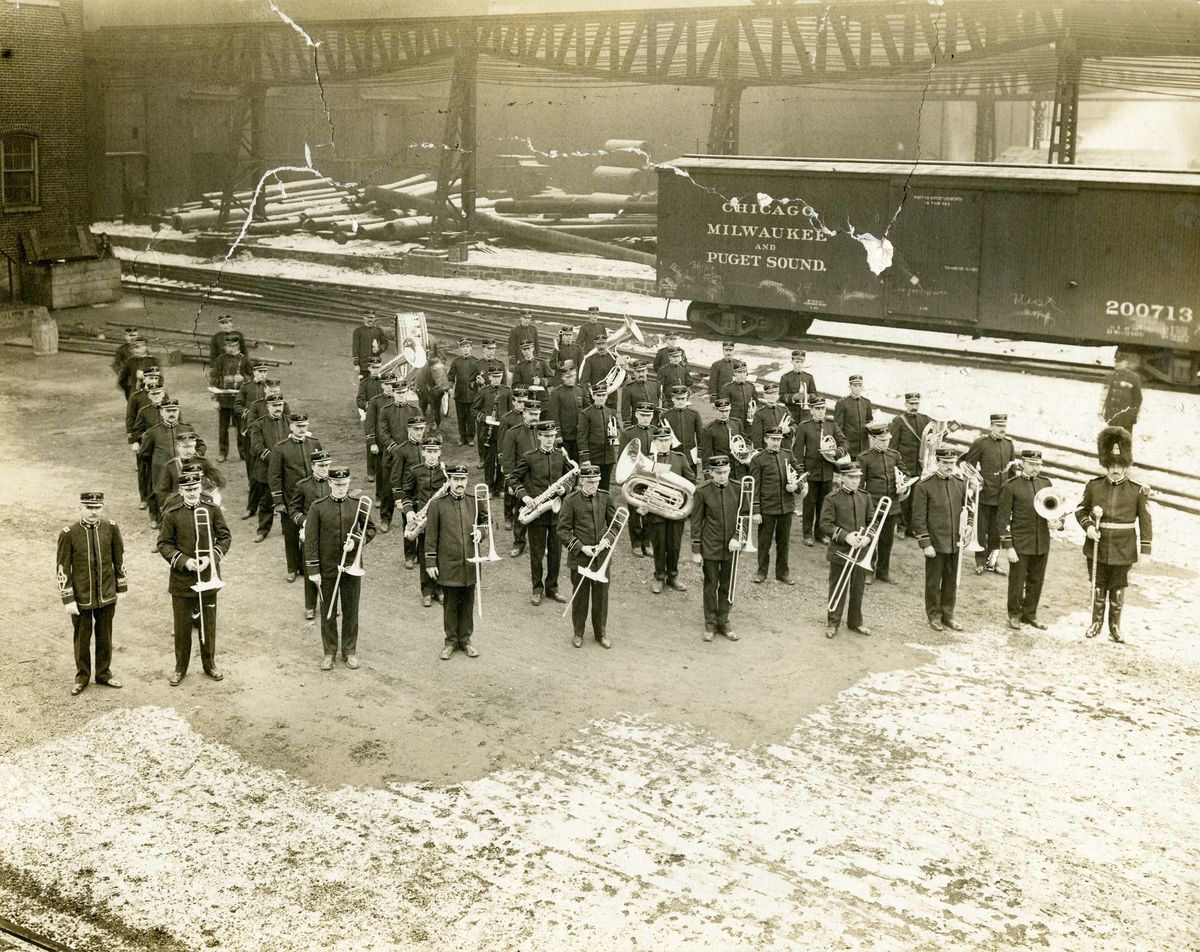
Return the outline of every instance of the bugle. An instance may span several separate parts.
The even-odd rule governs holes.
[[[476,606],[479,616],[483,617],[482,579],[481,568],[482,563],[500,561],[501,557],[497,554],[494,543],[494,526],[491,510],[491,491],[486,483],[475,484],[473,492],[475,504],[473,528],[474,555],[467,560],[476,566]],[[486,528],[488,550],[487,554],[481,554],[482,535]]]
[[[362,564],[366,533],[373,500],[367,496],[359,496],[355,516],[342,548],[342,553],[336,577],[327,608],[326,619],[331,619],[336,608],[341,579],[345,575],[360,577],[365,574]],[[354,555],[350,565],[346,564],[347,557],[353,549]],[[346,542],[353,543],[347,549]]]
[[[834,612],[849,589],[854,568],[861,568],[867,571],[871,570],[875,552],[881,534],[884,530],[891,506],[891,497],[883,496],[879,501],[867,526],[858,532],[860,537],[858,544],[852,545],[849,552],[839,554],[845,563],[830,595],[827,607],[829,612]]]
[[[629,517],[629,509],[620,505],[615,511],[614,516],[597,545],[597,550],[587,565],[579,567],[579,576],[601,584],[607,584],[609,580],[607,572],[618,542],[627,524]],[[574,589],[561,617],[565,618],[570,611],[574,600],[582,584]]]
[[[732,539],[739,544],[733,549],[731,557],[732,564],[731,569],[729,599],[730,606],[735,602],[736,589],[741,552],[756,553],[757,549],[753,541],[753,504],[755,487],[753,477],[747,476],[741,479],[738,508],[735,523],[735,532]]]

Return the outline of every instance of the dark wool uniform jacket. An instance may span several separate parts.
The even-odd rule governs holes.
[[[870,400],[862,396],[847,395],[835,402],[834,421],[845,435],[850,456],[855,456],[869,446],[865,426],[872,420],[874,413]]]
[[[1015,458],[1015,448],[1012,440],[1007,437],[996,438],[988,433],[973,442],[966,452],[960,458],[960,462],[979,466],[983,482],[980,497],[980,505],[998,505],[1001,485],[1007,477],[1006,468]]]
[[[148,353],[140,357],[131,356],[126,360],[118,376],[118,385],[121,389],[131,391],[141,385],[141,376],[148,367],[157,366],[161,368],[163,364],[157,356]],[[165,387],[165,377],[162,382]]]
[[[476,554],[471,532],[478,521],[481,526],[487,515],[482,510],[476,516],[476,504],[472,495],[465,493],[461,498],[448,494],[433,502],[429,509],[425,535],[426,551],[424,555],[426,567],[438,569],[437,583],[444,587],[466,587],[475,585],[475,565],[466,560]],[[481,542],[481,553],[485,551],[486,535]]]
[[[578,420],[584,398],[583,390],[577,386],[560,385],[550,391],[543,409],[543,418],[552,420],[558,424],[562,439],[566,442],[575,442],[578,431]]]
[[[618,446],[609,444],[609,434],[610,426],[619,430],[616,414],[609,406],[598,407],[593,404],[580,414],[577,432],[578,451],[581,463],[591,462],[597,465],[615,464],[618,454]]]
[[[248,434],[251,425],[257,420],[269,416],[269,411],[266,397],[264,395],[255,400],[250,404],[245,417],[245,425]],[[282,405],[282,414],[285,421],[290,415],[290,406],[285,400]],[[265,395],[265,386],[263,389]]]
[[[141,404],[134,418],[127,431],[130,444],[140,443],[143,437],[148,430],[162,422],[160,405],[151,403],[147,395]],[[140,395],[144,396],[146,391],[139,391],[130,398],[131,403]]]
[[[238,421],[239,431],[244,434],[248,431],[248,427],[254,418],[250,414],[256,402],[264,398],[266,389],[265,384],[249,379],[240,386],[234,401],[234,411]],[[265,403],[262,412],[265,412]]]
[[[874,513],[874,501],[871,495],[860,489],[849,493],[843,488],[825,495],[820,514],[820,532],[831,540],[827,550],[827,562],[845,562],[839,556],[849,552],[851,547],[846,538],[849,533],[864,530]]]
[[[708,379],[708,388],[710,400],[720,395],[723,387],[733,380],[733,359],[723,357],[714,362],[710,367]]]
[[[230,549],[232,538],[220,507],[202,499],[193,510],[180,500],[168,506],[162,516],[157,544],[157,550],[170,566],[168,590],[171,595],[198,597],[191,587],[197,580],[197,572],[186,567],[187,560],[196,557],[197,545],[195,518],[195,509],[204,509],[208,511],[212,535],[211,546],[216,559],[216,570],[218,575],[221,561]],[[204,540],[206,552],[210,541],[206,536]],[[204,574],[207,579],[209,572],[207,568]]]
[[[700,451],[702,461],[706,462],[708,457],[715,454],[730,455],[730,440],[733,435],[744,435],[744,427],[741,422],[731,416],[729,420],[723,421],[716,419],[708,423],[702,430],[700,434]],[[736,463],[732,458],[731,462]]]
[[[550,369],[548,364],[545,360],[536,357],[528,360],[517,360],[513,366],[512,381],[512,386],[540,386],[548,389],[552,382]]]
[[[725,385],[720,394],[731,401],[731,411],[730,418],[739,422],[748,430],[753,422],[750,418],[748,412],[749,403],[752,399],[758,402],[759,395],[754,384],[746,381],[740,383],[731,381]]]
[[[127,592],[127,580],[123,559],[123,540],[117,523],[100,517],[95,526],[85,525],[81,519],[58,533],[56,563],[56,572],[60,595],[64,605],[74,601],[80,609],[96,609],[115,603],[117,594]]]
[[[1093,524],[1092,508],[1099,505],[1103,511],[1100,520],[1101,536],[1098,553],[1100,563],[1112,565],[1129,565],[1137,562],[1139,553],[1151,555],[1152,523],[1149,507],[1149,488],[1129,479],[1113,484],[1105,476],[1094,478],[1086,484],[1081,502],[1075,513],[1077,521],[1085,530]],[[1085,555],[1091,557],[1094,545],[1092,539],[1086,539],[1083,548]]]
[[[131,436],[135,425],[143,408],[153,405],[148,392],[144,388],[132,392],[127,402],[125,418],[125,428],[131,443],[137,441]],[[153,425],[160,420],[156,419],[148,425]]]
[[[382,453],[407,440],[408,436],[407,425],[411,418],[420,414],[420,409],[411,403],[398,404],[393,401],[378,406],[376,417],[375,440]]]
[[[890,448],[882,450],[868,449],[858,456],[857,461],[863,471],[863,480],[861,488],[877,501],[884,496],[891,498],[894,505],[897,496],[896,469],[900,467],[901,460],[898,452]],[[893,505],[889,516],[899,515],[897,508]]]
[[[1045,555],[1050,550],[1050,532],[1049,523],[1037,514],[1034,508],[1034,497],[1038,491],[1051,486],[1051,481],[1040,474],[1033,478],[1017,475],[1007,480],[1001,490],[997,515],[1001,548],[1014,548],[1020,556]]]
[[[305,526],[304,554],[307,575],[319,574],[327,580],[337,577],[339,564],[350,566],[359,555],[357,544],[348,554],[343,548],[351,530],[354,526],[359,504],[359,498],[349,494],[339,501],[330,494],[316,501],[309,510]],[[376,535],[376,527],[368,512],[362,545],[369,544]]]
[[[244,337],[237,330],[229,331],[219,330],[210,339],[210,363],[214,362],[225,353],[224,346],[225,339],[232,334],[238,335],[239,339],[237,356],[246,356],[246,342]]]
[[[620,450],[624,450],[630,443],[636,440],[639,444],[641,453],[648,456],[652,455],[653,433],[653,427],[649,426],[643,427],[635,424],[624,429],[621,434]]]
[[[359,383],[356,394],[356,406],[365,414],[370,402],[383,394],[381,378],[367,373]],[[365,415],[363,422],[365,426]]]
[[[406,477],[407,471],[421,462],[421,455],[418,444],[407,440],[393,447],[388,453],[389,463],[389,477],[394,494],[397,498],[401,495]]]
[[[288,513],[298,526],[304,525],[306,517],[313,504],[331,493],[330,486],[328,479],[318,479],[314,476],[308,476],[297,483],[288,503]]]
[[[657,409],[662,405],[662,392],[659,382],[655,379],[648,378],[645,382],[634,381],[625,385],[621,391],[621,419],[627,426],[633,421],[636,405],[643,402],[651,403]]]
[[[517,489],[516,496],[526,495],[535,498],[548,490],[551,484],[559,479],[568,468],[570,461],[561,450],[553,449],[547,453],[539,448],[524,453],[517,460],[515,469],[508,481]],[[549,510],[535,520],[533,524],[550,525],[555,514]]]
[[[560,344],[553,352],[550,358],[549,364],[558,381],[561,382],[563,361],[571,360],[577,371],[586,352],[576,343],[568,345]]]
[[[808,399],[818,391],[813,375],[806,371],[799,371],[791,370],[781,376],[779,394],[780,403],[788,407],[795,422],[807,417],[809,412],[807,405]]]
[[[185,423],[181,419],[173,427],[161,422],[147,429],[140,441],[139,457],[150,459],[152,479],[152,485],[157,482],[161,469],[171,459],[179,456],[176,441],[179,428]],[[204,455],[206,445],[197,436],[196,449],[197,455]]]
[[[472,405],[472,411],[476,416],[478,425],[482,426],[487,416],[493,416],[498,420],[511,410],[511,389],[502,385],[496,386],[486,385],[477,392]]]
[[[248,430],[252,457],[251,477],[253,481],[264,484],[268,483],[270,478],[269,463],[273,448],[289,436],[289,427],[286,417],[273,418],[268,414],[253,421]]]
[[[511,427],[504,431],[501,446],[501,463],[503,471],[508,477],[508,483],[510,487],[515,486],[514,475],[521,459],[525,454],[536,449],[538,445],[536,431],[522,421],[520,424]]]
[[[508,358],[513,362],[520,360],[520,348],[522,343],[526,341],[533,341],[535,357],[540,355],[540,337],[538,328],[534,323],[528,325],[518,324],[510,329],[508,337]]]
[[[161,501],[178,491],[178,483],[182,470],[182,460],[177,457],[169,461],[159,470],[152,487],[152,491]],[[217,466],[203,456],[194,456],[188,462],[200,466],[203,490],[209,493],[213,488],[222,489],[227,485],[227,480]]]
[[[757,454],[751,461],[748,474],[755,480],[754,512],[769,515],[779,515],[793,512],[795,507],[795,494],[786,489],[787,480],[786,469],[789,462],[800,472],[793,461],[792,453],[784,448],[776,452],[765,450]]]
[[[590,498],[577,488],[566,496],[558,516],[558,531],[560,543],[567,549],[568,565],[572,567],[587,566],[592,558],[582,553],[582,545],[595,546],[604,535],[618,508],[611,494],[600,489]]]
[[[785,418],[790,418],[789,410],[777,403],[772,405],[763,405],[759,407],[754,417],[751,427],[750,438],[754,447],[762,449],[765,445],[765,431],[773,427],[779,427]]]
[[[954,475],[944,478],[935,473],[922,479],[912,489],[912,529],[921,548],[932,546],[937,554],[955,554],[959,547],[959,525],[965,497],[966,484],[962,477]]]
[[[475,378],[477,371],[477,359],[470,355],[459,355],[452,360],[448,369],[448,379],[452,385],[453,401],[458,402],[469,402],[473,397],[475,389]]]
[[[608,373],[616,364],[616,358],[610,353],[601,351],[586,358],[585,363],[578,377],[578,382],[585,390],[598,383],[604,381]],[[608,402],[615,406],[617,395],[615,391],[608,396]]]
[[[1106,393],[1103,414],[1108,425],[1127,427],[1132,427],[1137,421],[1142,403],[1141,381],[1137,374],[1123,368],[1116,368],[1106,379]]]
[[[691,450],[699,446],[700,433],[703,428],[702,418],[697,410],[689,406],[680,408],[672,407],[664,411],[662,415],[663,422],[669,425],[673,431],[680,444],[676,449],[690,458]]]
[[[691,383],[689,368],[685,363],[675,364],[667,363],[658,369],[657,376],[662,392],[669,397],[671,389],[676,386],[690,387]]]
[[[417,511],[424,507],[437,490],[446,483],[448,478],[443,464],[439,462],[432,467],[422,462],[406,468],[404,483],[401,489],[400,502],[402,512]]]
[[[240,390],[245,381],[252,378],[253,371],[250,361],[244,355],[223,353],[214,360],[209,371],[209,382],[213,387],[229,390]],[[238,394],[215,394],[219,406],[225,408],[234,408]],[[242,379],[236,379],[239,375]]]
[[[577,343],[585,354],[592,349],[595,344],[596,338],[604,326],[602,322],[589,320],[579,327],[577,334]]]
[[[726,561],[732,556],[727,544],[737,534],[737,519],[741,495],[740,487],[731,480],[721,487],[712,482],[707,482],[698,487],[695,494],[691,519],[691,539],[694,553],[699,553],[705,561]]]
[[[352,346],[353,358],[356,363],[365,364],[372,356],[383,355],[388,349],[388,339],[382,328],[360,325],[354,329],[352,337]]]
[[[821,437],[827,434],[835,439],[837,457],[845,456],[847,449],[846,438],[836,423],[827,418],[819,422],[813,419],[806,420],[799,426],[793,442],[793,450],[801,472],[809,474],[809,480],[826,482],[831,481],[835,472],[835,466],[820,454]]]
[[[377,433],[379,412],[385,407],[391,405],[395,402],[390,395],[381,392],[368,401],[363,424],[366,445],[369,453],[371,445],[378,445]],[[387,446],[380,446],[381,451]]]
[[[300,442],[289,437],[280,441],[273,447],[269,458],[268,471],[268,482],[271,490],[273,503],[278,510],[284,507],[295,486],[299,481],[312,473],[311,455],[323,447],[317,438],[310,436]]]
[[[888,426],[892,439],[890,448],[895,450],[900,454],[902,471],[908,476],[920,475],[922,439],[926,426],[932,421],[930,417],[921,413],[910,413],[906,411],[892,419]]]

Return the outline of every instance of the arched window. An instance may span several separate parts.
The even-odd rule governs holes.
[[[37,137],[27,133],[11,133],[0,136],[0,204],[5,212],[38,207],[39,202]]]

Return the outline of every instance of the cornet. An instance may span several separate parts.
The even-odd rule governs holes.
[[[359,577],[365,574],[362,563],[366,532],[373,501],[367,496],[359,496],[357,510],[346,540],[352,544],[349,550],[343,543],[343,549],[333,589],[330,596],[326,619],[331,619],[336,608],[341,579],[344,574]],[[352,549],[356,552],[350,565],[346,565],[346,557]]]
[[[476,605],[479,616],[483,618],[482,580],[481,569],[482,562],[499,562],[502,558],[497,554],[494,543],[494,526],[490,507],[491,493],[487,483],[478,483],[474,488],[475,512],[473,526],[474,555],[467,560],[476,565]],[[486,528],[488,552],[485,556],[481,554],[481,537]],[[485,521],[481,521],[482,514],[486,514]]]
[[[621,505],[616,509],[613,519],[609,524],[604,534],[597,544],[600,548],[592,557],[587,566],[579,566],[579,575],[601,584],[607,584],[609,580],[607,571],[619,540],[627,524],[629,517],[629,509]],[[570,611],[574,600],[582,584],[573,589],[572,595],[561,617],[565,618]],[[599,565],[596,564],[597,558],[601,560]]]

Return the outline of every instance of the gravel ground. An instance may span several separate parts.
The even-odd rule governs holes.
[[[1049,633],[1003,629],[1003,581],[967,577],[961,599],[965,634],[936,641],[922,623],[919,553],[901,542],[895,556],[900,588],[867,590],[867,618],[877,637],[822,639],[823,551],[800,547],[793,560],[801,585],[739,588],[739,644],[699,642],[699,578],[686,596],[650,596],[645,565],[623,553],[614,562],[613,651],[573,651],[552,606],[530,609],[524,559],[493,566],[479,661],[436,662],[441,619],[420,609],[394,532],[368,549],[360,671],[320,674],[317,630],[303,622],[300,591],[284,582],[279,532],[254,547],[250,524],[237,521],[243,487],[226,495],[235,538],[221,598],[221,685],[195,674],[172,691],[165,569],[136,505],[111,379],[100,359],[68,354],[41,361],[3,350],[0,411],[7,454],[0,483],[0,572],[6,649],[0,659],[0,907],[0,913],[90,949],[696,948],[1181,949],[1200,947],[1197,676],[1195,573],[1185,566],[1194,520],[1160,521],[1164,553],[1138,571],[1126,616],[1127,647],[1080,639],[1086,587],[1077,548],[1059,542],[1043,602]],[[83,488],[104,488],[126,535],[132,590],[118,611],[116,671],[127,687],[70,698],[69,632],[52,581],[53,542]],[[346,360],[349,330],[245,316],[243,330],[307,344],[280,376],[334,453],[359,463]],[[212,437],[213,419],[197,366],[170,367],[168,383],[204,436]],[[131,299],[91,317],[189,325],[196,313],[186,305]],[[1009,406],[1045,402],[1046,393],[1013,392]]]

